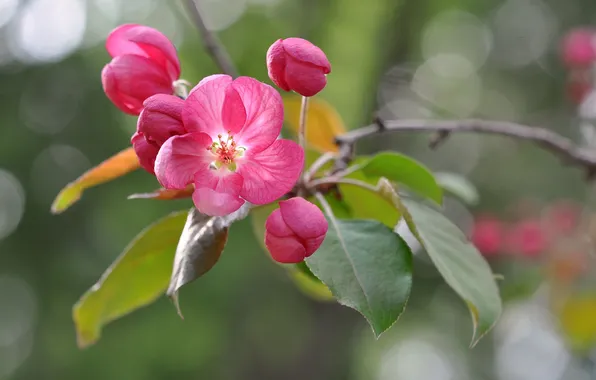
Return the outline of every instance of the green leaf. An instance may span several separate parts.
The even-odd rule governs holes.
[[[457,294],[462,297],[470,309],[474,324],[474,332],[471,344],[473,347],[494,325],[502,312],[502,303],[498,288],[489,265],[474,246],[456,226],[437,210],[433,206],[420,203],[407,199],[400,199],[405,209],[404,216],[410,228],[424,247],[436,267],[449,286],[454,289]]]
[[[363,166],[362,170],[366,176],[373,177],[385,177],[390,180],[406,186],[411,190],[440,204],[442,204],[443,193],[441,188],[438,184],[430,170],[415,160],[407,156],[392,152],[383,152],[374,156]]]
[[[227,241],[228,231],[231,224],[247,216],[252,205],[247,202],[238,210],[226,216],[214,217],[202,214],[193,207],[189,213],[176,249],[172,274],[166,294],[173,300],[179,315],[183,317],[178,302],[178,292],[181,287],[193,281],[208,272],[218,261]]]
[[[307,265],[316,276],[327,285],[339,303],[359,311],[368,321],[377,337],[393,325],[405,308],[410,293],[412,282],[412,254],[405,242],[389,228],[379,222],[370,220],[337,220],[333,218],[325,240],[319,250],[306,260]]]
[[[401,214],[397,208],[395,208],[391,202],[378,194],[376,194],[367,189],[349,184],[339,184],[339,188],[344,202],[349,209],[352,218],[361,219],[371,219],[380,221],[388,227],[393,228],[401,218]],[[362,171],[358,170],[345,177],[368,183],[374,185],[376,181],[365,176]],[[341,217],[338,213],[336,217]]]
[[[439,173],[435,173],[435,177],[439,185],[448,193],[469,205],[476,205],[479,200],[479,195],[475,186],[468,180],[459,174],[446,172],[441,172]]]
[[[102,327],[108,323],[154,301],[167,289],[176,247],[188,213],[185,211],[171,214],[148,227],[137,236],[111,266],[106,270],[98,282],[85,293],[73,308],[73,317],[76,327],[78,344],[81,348],[91,345],[99,339]]]

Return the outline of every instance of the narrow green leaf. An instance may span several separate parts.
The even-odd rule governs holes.
[[[435,177],[439,185],[448,193],[469,205],[476,205],[479,200],[479,195],[475,186],[467,179],[461,175],[455,173],[443,172],[435,173]]]
[[[393,325],[404,310],[411,291],[412,279],[412,253],[403,240],[380,222],[369,220],[337,220],[333,218],[324,242],[317,252],[307,259],[306,263],[314,274],[327,285],[339,303],[359,311],[368,321],[377,337]]]
[[[184,211],[169,215],[148,227],[137,236],[117,259],[104,273],[98,282],[82,296],[73,309],[73,317],[76,327],[78,344],[81,348],[91,345],[99,339],[102,327],[108,323],[154,301],[166,290],[170,276],[172,263],[178,241],[188,213]]]
[[[181,287],[193,281],[208,272],[218,261],[227,241],[228,231],[231,224],[247,216],[252,205],[246,202],[240,209],[229,215],[218,217],[205,216],[193,207],[189,213],[176,249],[172,274],[166,294],[174,301],[178,314],[182,317],[178,301],[178,292]]]
[[[494,326],[502,311],[502,304],[497,285],[490,267],[483,257],[474,246],[456,226],[432,206],[406,199],[400,199],[405,209],[404,216],[410,228],[424,247],[434,264],[449,286],[464,299],[471,312],[474,325],[474,332],[471,344],[473,346]]]
[[[374,156],[363,166],[362,170],[365,175],[371,177],[385,177],[390,180],[404,185],[420,195],[428,198],[439,204],[442,204],[443,193],[441,188],[438,184],[430,170],[415,160],[407,156],[393,152],[383,152]]]

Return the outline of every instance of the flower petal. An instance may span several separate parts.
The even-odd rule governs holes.
[[[324,240],[326,236],[326,234],[315,238],[303,240],[306,253],[305,257],[308,257],[315,253],[319,247],[320,247]]]
[[[273,259],[278,262],[287,264],[292,263],[298,263],[304,260],[306,256],[306,251],[303,245],[294,237],[280,237],[270,234],[268,230],[265,231],[265,244]]]
[[[154,174],[154,166],[157,154],[158,154],[159,148],[148,142],[145,138],[142,133],[137,132],[132,136],[131,141],[132,145],[139,160],[140,165],[149,173]]]
[[[223,77],[231,78],[229,75],[225,74],[214,74],[204,78],[194,87],[190,90],[189,95],[189,96],[197,89],[206,83],[212,80],[217,79]]]
[[[286,91],[290,91],[291,90],[285,80],[286,51],[283,48],[283,40],[279,39],[271,45],[267,52],[266,58],[266,62],[268,70],[269,77],[277,86]]]
[[[231,213],[239,209],[239,208],[246,202],[236,195],[218,191],[208,188],[197,188],[193,194],[193,201],[196,207],[201,213],[212,216],[223,216]]]
[[[227,87],[222,112],[222,119],[224,128],[234,134],[238,133],[243,128],[246,121],[246,111],[241,98],[237,91],[231,86]]]
[[[318,238],[325,235],[328,229],[328,223],[323,213],[317,206],[301,197],[295,197],[288,200],[279,202],[282,217],[284,221],[293,232],[302,239],[307,239]]]
[[[172,137],[165,142],[160,149],[155,162],[155,172],[158,180],[162,186],[168,189],[183,189],[193,181],[195,174],[203,168],[207,168],[212,157],[209,149],[212,143],[212,139],[207,135],[203,133],[191,133]]]
[[[118,27],[111,32],[106,41],[106,48],[109,54],[114,58],[122,55],[129,54],[143,56],[152,60],[165,70],[168,74],[171,81],[178,79],[180,75],[180,64],[175,47],[167,37],[156,29],[147,26],[135,24],[126,24]]]
[[[238,173],[242,176],[244,181],[240,196],[254,204],[266,204],[274,201],[291,190],[298,179],[303,167],[304,161],[304,153],[302,148],[296,143],[290,140],[281,139],[275,141],[270,147],[263,151],[256,154],[253,154],[247,151],[247,156],[239,166]]]
[[[250,77],[239,77],[232,83],[232,87],[237,91],[242,100],[246,113],[246,122],[243,129],[238,133],[238,144],[247,148],[255,153],[263,150],[270,146],[278,137],[283,124],[283,102],[279,93],[272,87]]]
[[[295,236],[294,232],[290,229],[284,220],[281,214],[281,209],[277,208],[269,215],[266,221],[265,226],[266,230],[271,234],[277,237],[284,237]]]
[[[308,97],[316,95],[319,92],[326,86],[327,80],[326,75],[322,72],[320,67],[315,66],[297,60],[292,57],[288,57],[286,67],[285,78],[291,89],[300,94]]]
[[[154,142],[159,146],[172,136],[185,134],[186,132],[182,123],[181,115],[184,103],[184,101],[176,96],[163,94],[158,94],[152,96],[145,101],[143,110],[138,119],[137,126],[137,130],[143,133],[148,140]]]
[[[102,84],[105,92],[109,99],[119,108],[124,112],[135,115],[139,114],[143,107],[143,102],[148,98],[156,94],[173,94],[171,82],[163,70],[152,61],[145,57],[134,55],[123,55],[113,59],[102,71]]]
[[[243,180],[241,176],[236,173],[224,172],[228,170],[224,168],[218,170],[202,169],[196,173],[194,180],[196,189],[193,195],[193,200],[198,210],[205,214],[213,216],[223,216],[235,211],[246,202],[238,196],[241,189]]]
[[[207,77],[197,86],[193,90],[186,100],[182,114],[183,121],[185,128],[189,131],[203,132],[211,136],[215,140],[218,134],[225,133],[222,118],[222,111],[227,88],[232,81],[232,77],[225,75],[216,75],[218,76]]]
[[[288,38],[283,40],[283,47],[287,54],[299,61],[305,62],[321,68],[325,74],[331,73],[331,66],[324,52],[320,48],[313,44],[311,42],[301,38]]]
[[[230,172],[227,168],[223,167],[217,170],[210,169],[208,166],[202,166],[195,172],[194,179],[195,187],[199,188],[206,187],[220,192],[224,192],[235,195],[239,195],[241,191],[243,183],[243,178],[238,173]]]

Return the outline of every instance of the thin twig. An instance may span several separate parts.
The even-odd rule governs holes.
[[[185,0],[185,3],[191,18],[193,22],[199,31],[206,49],[222,72],[236,78],[238,73],[226,49],[215,34],[208,29],[204,21],[204,18],[196,2],[201,0]]]
[[[349,132],[335,138],[340,152],[335,164],[336,168],[344,168],[350,160],[356,142],[368,137],[385,133],[406,132],[447,132],[447,134],[464,132],[494,134],[513,138],[524,141],[532,142],[545,149],[557,155],[567,162],[581,167],[586,170],[588,179],[592,179],[596,174],[596,150],[580,147],[569,139],[542,127],[533,127],[510,122],[475,119],[455,120],[438,120],[398,119],[400,120],[377,121],[373,124]]]

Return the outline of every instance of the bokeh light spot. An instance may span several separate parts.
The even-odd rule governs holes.
[[[6,170],[0,169],[0,240],[8,236],[16,229],[22,218],[24,212],[25,202],[25,196],[23,188],[19,180]]]

